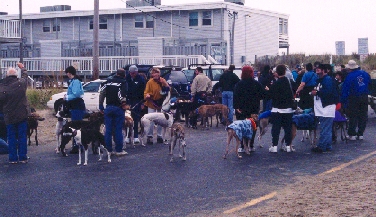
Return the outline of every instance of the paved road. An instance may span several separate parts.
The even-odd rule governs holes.
[[[7,155],[0,155],[0,180],[1,184],[0,199],[1,203],[0,216],[226,216],[225,212],[235,207],[283,188],[288,183],[297,181],[300,177],[318,174],[376,150],[374,133],[376,126],[375,112],[371,111],[364,141],[339,142],[334,145],[334,151],[329,154],[311,154],[308,142],[302,143],[298,140],[294,141],[296,152],[271,154],[265,147],[241,159],[237,159],[233,151],[225,161],[222,157],[225,149],[226,134],[223,127],[211,129],[207,131],[188,129],[187,137],[188,149],[187,161],[176,160],[173,164],[169,162],[168,147],[161,144],[156,144],[145,147],[136,146],[136,149],[128,149],[129,155],[122,157],[113,157],[113,163],[97,162],[97,156],[89,154],[89,166],[76,166],[78,155],[70,155],[65,158],[53,153],[54,144],[42,144],[38,147],[33,146],[29,148],[30,163],[23,165],[8,165]],[[270,131],[262,141],[268,145],[271,140]],[[248,207],[232,214],[247,213],[253,208]]]

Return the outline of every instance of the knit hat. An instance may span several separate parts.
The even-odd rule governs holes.
[[[138,72],[138,68],[134,65],[132,65],[130,66],[128,71],[131,72]]]

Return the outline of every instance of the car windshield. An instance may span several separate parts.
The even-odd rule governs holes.
[[[194,69],[189,69],[191,70],[184,70],[184,73],[188,81],[191,82],[193,81],[195,74],[194,75],[195,71]]]
[[[189,82],[188,81],[184,73],[180,71],[171,71],[171,73],[168,73],[164,78],[167,80],[171,80],[171,82],[176,83],[181,83],[185,84]]]
[[[212,81],[219,81],[220,76],[223,74],[224,70],[222,69],[212,69],[212,77],[213,75],[212,79],[213,77]],[[209,69],[204,69],[204,73],[209,77],[210,77],[209,74]]]
[[[98,92],[101,82],[90,82],[84,85],[83,86],[84,93],[85,92]]]

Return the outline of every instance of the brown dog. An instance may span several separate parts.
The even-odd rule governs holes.
[[[214,108],[216,117],[217,124],[216,126],[217,128],[219,124],[222,120],[221,121],[222,117],[225,121],[222,123],[226,126],[230,125],[228,117],[229,111],[229,110],[227,106],[222,104],[215,104],[211,106]]]
[[[174,123],[171,128],[171,136],[169,149],[171,157],[170,162],[173,162],[173,151],[176,145],[177,141],[180,143],[178,143],[179,147],[179,156],[184,162],[186,159],[186,154],[185,150],[186,146],[185,137],[185,132],[184,127],[182,124],[178,123]],[[182,154],[180,151],[182,148]]]
[[[209,117],[211,117],[215,115],[216,113],[216,111],[212,105],[202,105],[197,109],[197,113],[202,119],[203,117],[203,129],[209,129]]]
[[[240,142],[241,142],[236,132],[232,127],[231,129],[232,124],[226,129],[227,133],[227,139],[226,150],[224,155],[223,158],[226,159],[228,154],[229,154],[230,144],[233,138],[237,139],[236,140],[236,149],[235,149],[238,159],[242,158],[243,157],[239,154],[238,150],[240,146]],[[241,127],[241,131],[249,130],[253,132],[254,133],[256,133],[256,122],[258,118],[258,114],[252,114],[250,119],[246,119],[250,122],[245,123],[246,120],[238,120],[233,122],[233,124],[239,126],[237,127]],[[247,138],[244,135],[243,140],[244,148],[247,155],[251,154],[250,153],[250,142],[252,138]],[[249,127],[249,129],[245,129],[245,127]],[[241,123],[243,124],[238,124]]]
[[[123,126],[122,132],[123,136],[123,146],[126,147],[126,138],[128,137],[130,140],[130,144],[131,144],[133,148],[135,148],[134,139],[134,134],[133,130],[134,126],[134,121],[131,115],[130,105],[122,105],[123,110],[125,110],[125,120]]]

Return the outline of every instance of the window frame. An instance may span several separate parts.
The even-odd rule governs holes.
[[[54,18],[56,19],[53,19],[51,23],[52,23],[52,32],[60,32],[61,30],[61,20],[58,18]]]
[[[99,17],[99,30],[107,30],[108,28],[108,19],[105,17]],[[90,18],[89,21],[89,30],[93,30],[94,23],[93,18]]]
[[[44,21],[43,19],[42,30],[44,32],[51,32],[51,20],[49,19],[45,19]]]
[[[213,24],[213,11],[211,10],[204,10],[206,11],[202,11],[202,17],[201,22],[202,20],[202,26],[212,26]],[[206,12],[210,12],[210,19],[209,18],[205,18],[204,13],[208,13]],[[210,23],[211,24],[204,24],[204,20],[210,20]]]
[[[134,17],[134,28],[139,29],[143,29],[144,27],[144,15],[142,14],[135,14]],[[138,25],[136,24],[140,24]],[[139,19],[136,19],[137,18]],[[140,25],[141,24],[141,27]]]
[[[199,25],[199,13],[200,15],[199,11],[192,11],[194,12],[189,12],[188,16],[189,18],[188,22],[190,27],[200,26]],[[193,13],[197,14],[197,18],[191,18],[191,14],[195,14]],[[193,20],[197,21],[194,23],[193,22],[192,24]]]

